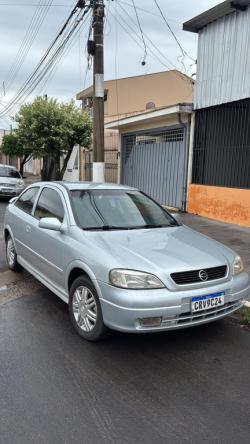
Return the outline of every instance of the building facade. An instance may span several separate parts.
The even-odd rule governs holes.
[[[160,203],[169,207],[184,211],[186,210],[187,190],[189,163],[189,151],[192,128],[193,104],[175,104],[175,105],[158,109],[127,117],[114,122],[107,123],[106,128],[119,130],[119,182],[139,189],[146,193]]]
[[[250,37],[250,0],[223,1],[224,2],[185,23],[183,27],[188,31],[198,33],[198,47],[197,74],[194,103],[195,113],[195,124],[192,159],[192,172],[188,195],[188,211],[218,220],[239,224],[250,228]]]
[[[119,163],[120,149],[119,132],[117,123],[124,119],[145,113],[156,112],[164,107],[170,107],[176,104],[185,102],[189,103],[193,101],[193,93],[194,81],[187,76],[176,70],[162,72],[114,80],[105,81],[105,96],[104,100],[105,124],[105,180],[109,182],[116,182],[120,180]],[[92,116],[93,96],[93,88],[89,87],[77,95],[77,99],[82,101],[82,106],[83,110],[88,111]],[[87,180],[91,179],[92,157],[92,152],[85,153],[85,176]]]

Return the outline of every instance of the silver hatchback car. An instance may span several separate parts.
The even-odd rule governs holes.
[[[24,190],[25,186],[25,184],[18,170],[13,166],[2,164],[0,164],[0,197],[12,197],[19,194]]]
[[[13,199],[6,210],[4,231],[7,261],[10,269],[17,270],[21,265],[69,305],[70,318],[77,332],[86,339],[94,341],[103,337],[109,328],[126,332],[153,332],[195,326],[222,318],[240,308],[243,301],[250,293],[250,281],[240,257],[230,249],[178,223],[173,216],[145,194],[130,187],[108,184],[57,182],[32,184],[17,198]]]

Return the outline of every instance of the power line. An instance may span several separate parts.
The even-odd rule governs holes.
[[[144,32],[144,37],[151,43],[147,45],[148,51],[152,58],[158,61],[162,66],[168,70],[175,69],[178,76],[182,79],[190,81],[190,86],[192,89],[193,80],[178,70],[178,68],[169,60],[166,57],[153,42]],[[135,22],[128,12],[119,4],[119,5],[127,15],[130,21],[130,22],[126,21],[124,17],[117,12],[115,16],[110,10],[110,13],[114,19],[118,22],[121,27],[138,46],[142,48],[141,38],[135,31],[131,24]],[[171,63],[172,67],[169,66]],[[138,39],[140,42],[139,44]],[[165,61],[162,60],[167,60]]]
[[[135,0],[132,0],[133,5],[136,16],[137,21],[138,25],[141,35],[142,40],[144,47],[144,56],[143,58],[142,65],[144,65],[146,64],[147,50],[146,42],[145,41],[143,32],[142,27],[140,21],[139,15],[135,4]]]
[[[112,17],[116,20],[120,26],[128,35],[137,45],[139,48],[143,49],[142,43],[140,37],[137,34],[137,39],[136,38],[134,34],[134,30],[128,22],[126,22],[119,14],[119,19],[118,17],[117,19],[110,9],[110,13]],[[153,52],[149,46],[148,47],[148,53],[151,54],[151,57],[158,61],[160,64],[169,70],[172,69],[158,57],[156,53]],[[124,22],[124,26],[123,24],[120,20],[120,19]],[[128,30],[129,28],[132,32],[132,33]],[[140,41],[139,43],[138,40],[136,40],[139,39]]]
[[[149,42],[147,46],[152,45],[152,46],[157,53],[169,64],[175,69],[177,69],[177,68],[166,56],[150,38],[144,31],[143,33],[146,40]],[[132,23],[136,23],[135,22],[133,18],[119,2],[119,6],[121,10],[122,8],[123,13],[126,14],[129,19]],[[130,27],[131,31],[133,29],[130,24],[131,23],[126,22],[123,16],[119,15],[120,18],[123,19],[127,26]],[[153,53],[153,50],[152,51]]]
[[[137,10],[145,13],[155,17],[161,17],[161,16],[153,11],[140,7],[137,6]],[[123,3],[122,4],[131,8],[133,8],[133,5],[124,0],[119,0],[119,4]],[[168,21],[175,23],[182,24],[182,21],[178,21],[172,18],[169,18],[168,16]]]
[[[188,55],[188,54],[183,48],[180,42],[172,29],[159,4],[157,0],[154,0],[154,2],[161,15],[161,16],[168,28],[173,37],[180,49],[183,57],[187,56],[188,57],[192,60],[194,61],[191,56]]]
[[[82,12],[83,6],[77,6],[81,3],[79,1],[71,12],[69,16],[57,35],[49,47],[40,61],[32,74],[28,78],[21,89],[6,107],[6,110],[1,112],[0,115],[5,114],[6,116],[6,111],[10,112],[13,109],[17,102],[26,100],[28,96],[29,96],[48,73],[51,68],[53,67],[56,60],[60,55],[73,35],[87,13],[90,6],[84,8]],[[75,21],[71,23],[73,16],[77,13]],[[69,32],[68,30],[68,26],[70,26]]]
[[[27,30],[14,60],[9,70],[6,75],[7,82],[5,82],[6,87],[7,91],[11,87],[27,56],[32,45],[33,44],[41,26],[44,21],[46,16],[53,1],[54,0],[49,0],[43,7],[41,4],[41,0],[40,1],[36,10],[33,15]]]
[[[63,50],[65,51],[63,51],[46,78],[45,77],[45,81],[42,85],[41,89],[39,90],[39,94],[41,94],[43,90],[44,91],[45,91],[49,84],[53,79],[56,72],[63,57],[67,56],[67,55],[71,49],[74,45],[76,41],[76,40],[82,31],[87,21],[87,17],[86,19],[82,24],[80,27],[80,28],[76,34],[73,38],[70,45]]]
[[[1,1],[0,6],[16,7],[14,8],[21,7],[37,7],[37,3],[19,3],[18,5],[15,3],[2,3]],[[64,7],[66,8],[70,5],[66,4],[53,4],[52,7]],[[44,3],[42,4],[38,5],[40,6],[46,6],[46,4]]]

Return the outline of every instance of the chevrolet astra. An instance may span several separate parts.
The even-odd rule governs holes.
[[[10,269],[16,271],[22,266],[68,304],[70,318],[76,330],[83,338],[93,341],[101,339],[109,329],[138,333],[153,332],[190,327],[217,320],[239,309],[250,292],[250,281],[240,257],[233,251],[219,243],[181,224],[168,212],[148,196],[134,188],[110,184],[58,182],[43,182],[34,184],[25,189],[21,195],[12,199],[6,211],[4,229],[7,262]]]

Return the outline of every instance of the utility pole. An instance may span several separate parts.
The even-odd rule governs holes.
[[[93,182],[104,182],[104,171],[105,167],[104,160],[104,50],[103,45],[104,37],[103,39],[104,21],[104,0],[93,0],[93,39],[94,43],[93,52],[93,108]]]

